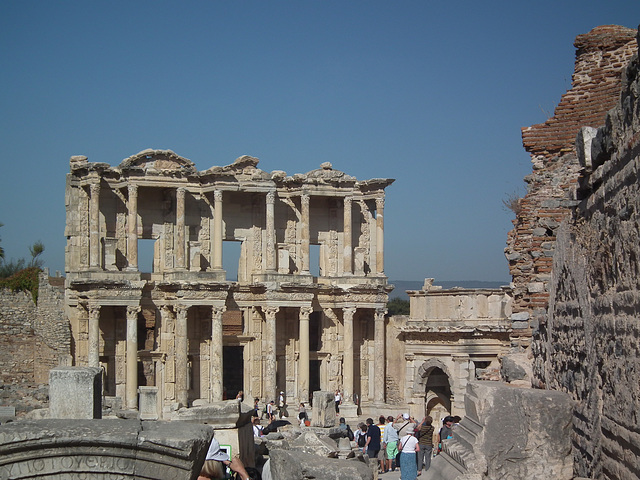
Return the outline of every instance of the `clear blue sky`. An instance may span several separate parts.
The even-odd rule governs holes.
[[[523,177],[531,171],[529,156],[522,147],[520,128],[544,121],[570,85],[575,55],[574,38],[598,25],[615,24],[636,28],[640,20],[638,1],[581,1],[342,1],[124,1],[0,1],[0,156],[0,237],[7,259],[29,256],[28,246],[40,239],[45,245],[44,261],[51,271],[64,270],[65,179],[70,155],[87,154],[89,160],[117,165],[121,160],[146,148],[169,149],[195,162],[198,169],[228,164],[245,153],[260,158],[260,169],[305,173],[325,162],[360,179],[387,177],[397,179],[387,190],[385,217],[386,274],[395,280],[510,280],[503,250],[513,214],[503,208],[502,200],[512,191],[524,192]]]

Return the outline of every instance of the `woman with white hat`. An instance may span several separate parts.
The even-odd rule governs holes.
[[[399,454],[400,456],[401,480],[416,480],[418,474],[416,453],[420,451],[418,441],[413,434],[414,434],[414,426],[410,425],[406,430],[406,434],[402,437],[400,439],[398,443],[398,449],[401,453]]]

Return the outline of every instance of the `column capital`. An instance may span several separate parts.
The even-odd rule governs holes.
[[[90,193],[92,197],[100,192],[100,183],[98,182],[96,183],[92,183],[89,185]]]
[[[221,202],[223,198],[222,190],[214,190],[214,201],[219,202]]]
[[[127,317],[131,316],[136,315],[141,311],[141,307],[138,305],[131,305],[127,306]]]
[[[267,307],[262,307],[263,312],[264,312],[266,317],[269,318],[275,318],[275,315],[279,312],[280,308],[281,307],[273,306],[265,306]]]
[[[129,196],[136,196],[138,192],[138,185],[136,184],[128,184],[127,187],[127,189]]]
[[[180,317],[186,317],[189,309],[189,307],[188,305],[184,305],[180,304],[175,307],[176,311],[176,314]]]
[[[227,307],[225,306],[218,306],[214,305],[210,308],[212,308],[212,315],[213,317],[222,316],[227,309]]]
[[[310,206],[309,205],[310,199],[310,195],[307,193],[302,193],[300,199],[301,197],[301,204],[306,207]]]
[[[95,318],[99,316],[100,315],[101,307],[100,305],[93,304],[89,304],[87,309],[89,314],[90,318]]]
[[[351,207],[352,205],[353,197],[351,196],[346,196],[344,199],[344,206],[347,207]]]
[[[385,198],[383,197],[376,197],[375,201],[376,203],[376,207],[379,211],[380,210],[384,209],[385,202]]]
[[[177,195],[180,199],[184,199],[186,191],[186,188],[184,187],[178,187],[176,191]]]
[[[388,312],[388,310],[387,309],[383,307],[378,307],[380,308],[376,308],[375,312],[376,320],[380,319],[384,319],[384,316],[386,316]]]
[[[343,314],[345,318],[349,318],[352,319],[357,310],[357,308],[352,306],[347,306],[349,307],[343,307]]]
[[[268,204],[272,204],[275,202],[275,198],[276,194],[274,190],[270,190],[272,191],[267,192],[266,197],[266,201]]]
[[[313,311],[313,307],[300,307],[300,312],[299,310],[300,318],[300,319],[304,319],[308,320],[310,315]]]

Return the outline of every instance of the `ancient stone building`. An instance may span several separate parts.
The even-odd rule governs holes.
[[[608,25],[595,28],[588,33],[575,37],[576,57],[571,89],[561,99],[553,116],[547,122],[522,129],[523,145],[532,157],[533,172],[525,178],[529,192],[520,200],[513,229],[509,234],[505,253],[513,280],[514,295],[512,345],[514,350],[525,348],[530,344],[531,336],[545,320],[549,298],[549,285],[558,226],[576,203],[576,187],[581,168],[577,160],[574,141],[581,126],[597,127],[604,122],[606,112],[617,103],[621,88],[623,72],[628,62],[637,50],[634,30],[618,26]]]
[[[357,180],[325,163],[319,169],[289,177],[284,171],[265,172],[257,168],[258,159],[244,155],[230,165],[198,171],[192,162],[168,150],[146,150],[122,161],[117,167],[88,161],[83,155],[71,158],[66,190],[66,307],[73,335],[74,364],[103,367],[105,395],[136,409],[138,386],[155,386],[161,406],[190,405],[195,399],[219,400],[243,390],[247,398],[258,397],[265,402],[276,398],[276,392],[283,390],[290,405],[309,400],[311,391],[342,389],[347,409],[355,393],[364,404],[384,403],[384,369],[385,307],[390,289],[384,271],[384,194],[392,179]],[[233,242],[238,243],[237,278],[229,278],[223,267],[223,250]],[[140,265],[140,252],[149,242],[153,251],[152,265]]]
[[[465,289],[461,288],[445,289],[433,285],[433,279],[426,279],[422,290],[408,291],[410,299],[410,315],[406,317],[394,317],[389,326],[390,340],[387,357],[388,367],[387,393],[390,400],[394,403],[408,406],[414,416],[421,419],[426,413],[438,420],[449,414],[465,416],[464,400],[468,381],[483,378],[499,379],[498,358],[509,351],[509,333],[511,329],[511,298],[509,288],[497,289]]]

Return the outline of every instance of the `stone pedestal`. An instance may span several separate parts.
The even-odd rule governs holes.
[[[320,391],[315,391],[313,394],[313,415],[310,426],[326,428],[336,426],[336,417],[334,395],[332,392]]]
[[[358,411],[358,406],[354,403],[342,403],[339,408],[340,411],[339,414],[340,417],[344,417],[347,421],[354,420],[358,418],[357,409]]]
[[[141,420],[159,420],[158,405],[158,388],[150,386],[139,386],[139,411]]]
[[[59,367],[51,370],[49,375],[50,417],[61,419],[102,419],[102,403],[101,399],[102,387],[102,372],[100,368],[94,367]]]

